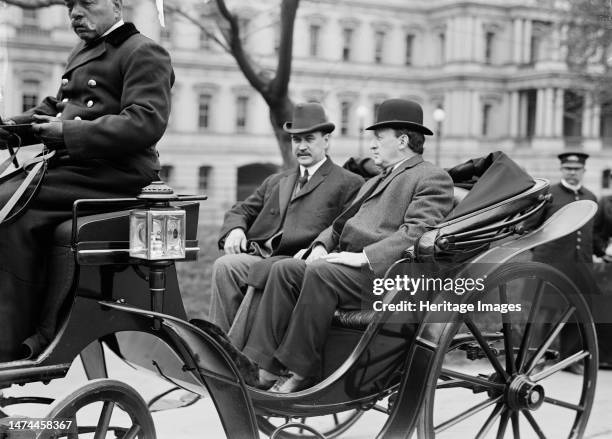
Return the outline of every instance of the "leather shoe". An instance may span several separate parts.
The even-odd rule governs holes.
[[[256,387],[260,389],[270,389],[280,378],[280,376],[261,368],[260,367],[258,374],[258,383]]]
[[[306,377],[302,377],[294,373],[290,372],[289,375],[281,376],[276,382],[269,390],[270,392],[275,393],[290,393],[299,391],[308,387],[312,384],[312,380]]]

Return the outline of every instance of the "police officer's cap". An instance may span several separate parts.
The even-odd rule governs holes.
[[[558,155],[559,160],[560,160],[562,165],[565,164],[579,164],[584,165],[589,155],[585,153],[581,152],[566,152]]]

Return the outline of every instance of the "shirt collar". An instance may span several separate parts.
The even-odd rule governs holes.
[[[113,25],[105,32],[102,34],[102,38],[103,37],[111,33],[111,32],[125,24],[123,19],[121,19],[118,21]]]
[[[327,157],[324,157],[323,159],[316,163],[308,167],[305,167],[299,164],[299,168],[300,176],[304,176],[304,170],[307,169],[309,174],[309,177],[313,175],[325,162],[327,159]]]
[[[565,187],[567,189],[575,193],[580,192],[582,186],[581,184],[577,185],[572,185],[563,179],[561,179],[561,185]]]

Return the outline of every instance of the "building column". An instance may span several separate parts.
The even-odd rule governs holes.
[[[536,108],[536,112],[535,137],[542,137],[544,133],[544,129],[545,105],[545,89],[537,89]]]
[[[554,137],[563,137],[563,122],[564,100],[564,90],[560,88],[555,90],[554,107],[555,111],[554,111],[553,134]]]
[[[528,19],[524,21],[523,36],[523,63],[529,63],[531,56],[531,47],[532,25],[532,21]]]
[[[582,134],[581,132],[583,138],[592,138],[592,128],[593,124],[592,109],[593,104],[592,95],[590,92],[585,92],[584,99],[584,104],[582,118]]]
[[[515,64],[522,64],[522,49],[523,27],[523,20],[519,19],[514,19],[513,35],[514,45],[514,54],[513,59]]]
[[[473,61],[480,63],[484,61],[484,37],[483,24],[481,19],[475,16],[474,21],[474,29],[475,41],[474,48]]]
[[[593,124],[592,127],[592,137],[598,139],[601,137],[600,126],[601,128],[601,104],[596,102],[593,106],[592,119]]]
[[[464,60],[465,56],[465,44],[463,44],[465,38],[469,38],[469,36],[463,34],[467,29],[464,17],[456,17],[453,21],[453,32],[451,36],[453,40],[453,59],[456,61],[460,61]]]
[[[515,138],[519,136],[519,91],[513,91],[509,93],[510,97],[509,102],[509,118],[510,122],[509,129],[509,133],[510,137]]]
[[[472,124],[471,131],[470,135],[477,137],[482,137],[482,132],[481,128],[482,124],[482,105],[481,105],[479,93],[475,91],[471,92],[472,112],[471,110]]]
[[[519,93],[519,105],[518,120],[519,118],[518,131],[519,137],[526,137],[527,133],[527,108],[528,104],[527,99],[527,93]]]
[[[551,88],[546,88],[544,94],[545,98],[544,109],[545,115],[544,132],[544,136],[549,137],[553,136],[554,110],[554,90]]]

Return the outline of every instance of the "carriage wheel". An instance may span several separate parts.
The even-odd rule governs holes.
[[[594,399],[598,359],[595,329],[586,302],[574,284],[563,274],[551,266],[533,262],[506,264],[486,280],[485,297],[481,295],[475,299],[491,303],[523,303],[523,310],[520,316],[496,313],[471,313],[460,315],[459,322],[446,325],[435,360],[435,370],[427,384],[428,389],[419,423],[418,433],[421,438],[462,437],[494,437],[498,439],[527,437],[548,438],[582,438]],[[561,334],[570,330],[575,340],[569,349],[561,349]],[[482,334],[499,330],[498,340],[493,342]],[[457,345],[456,340],[467,335],[472,343]],[[574,368],[578,374],[569,373],[566,368]]]
[[[134,389],[126,384],[115,380],[107,379],[92,380],[53,405],[46,418],[53,420],[71,420],[72,424],[68,429],[54,432],[46,431],[40,434],[36,439],[61,438],[73,439],[90,438],[100,439],[104,438],[135,439],[156,439],[155,427],[146,403]]]
[[[348,430],[353,425],[354,425],[363,414],[363,410],[355,409],[335,414],[320,416],[295,418],[281,417],[274,417],[258,415],[257,418],[258,427],[265,435],[269,436],[279,427],[289,422],[297,422],[313,428],[326,438],[330,439],[338,437]],[[317,436],[306,429],[298,427],[292,427],[293,431],[284,431],[279,433],[276,437],[280,439],[299,439],[316,438]]]

